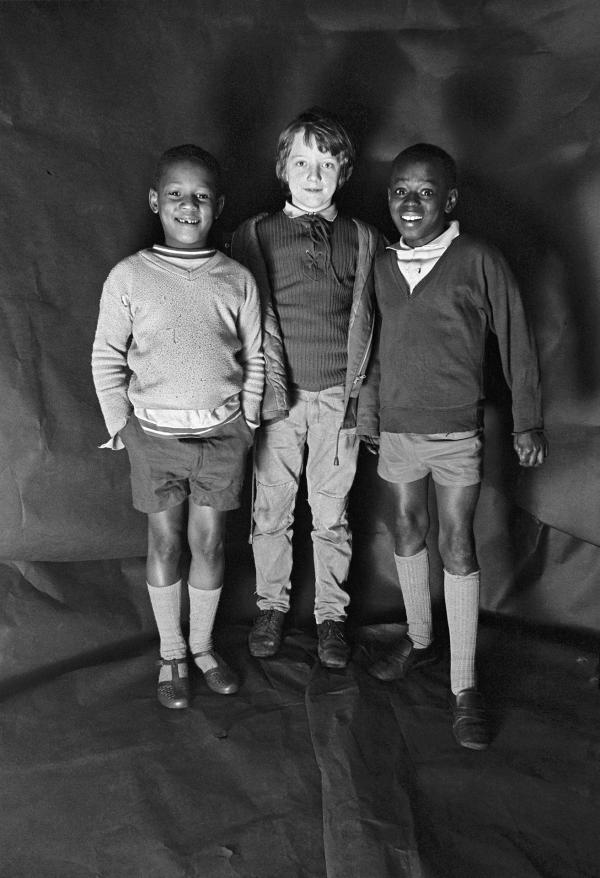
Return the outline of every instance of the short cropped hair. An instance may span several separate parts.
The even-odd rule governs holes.
[[[417,143],[401,151],[394,159],[392,163],[393,168],[400,160],[411,159],[418,161],[436,161],[442,166],[447,184],[449,189],[457,187],[457,168],[455,160],[443,149],[435,145],[427,143]]]
[[[151,188],[158,189],[162,175],[170,164],[182,160],[192,161],[206,168],[211,174],[215,182],[217,196],[222,195],[222,172],[218,161],[211,153],[193,144],[184,144],[167,149],[163,152],[158,161],[155,170]]]
[[[339,158],[341,167],[338,185],[340,188],[350,178],[356,158],[356,146],[352,137],[340,119],[334,114],[317,107],[312,107],[299,115],[289,123],[279,136],[276,160],[276,175],[281,183],[286,184],[286,165],[295,135],[299,132],[304,131],[304,139],[307,146],[312,136],[323,153],[327,151]]]

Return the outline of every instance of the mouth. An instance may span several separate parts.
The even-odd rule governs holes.
[[[175,218],[175,221],[180,224],[187,225],[193,225],[191,226],[199,225],[199,221],[198,219],[186,218]]]
[[[423,217],[422,215],[411,213],[405,213],[400,215],[402,221],[410,224],[422,221]]]

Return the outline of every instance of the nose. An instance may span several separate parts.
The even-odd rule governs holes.
[[[196,209],[200,202],[198,197],[193,193],[184,193],[181,198],[181,206],[186,209]]]
[[[316,163],[309,166],[308,171],[308,179],[313,180],[320,181],[321,177],[320,170],[320,166]]]
[[[413,205],[418,206],[420,203],[420,199],[417,192],[413,191],[414,192],[408,192],[405,197],[404,200],[405,205]]]

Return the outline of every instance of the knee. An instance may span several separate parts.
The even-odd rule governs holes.
[[[347,509],[348,503],[347,497],[337,497],[323,493],[316,493],[309,497],[309,501],[313,522],[313,530],[327,533],[330,539],[338,539],[342,540],[347,537],[348,525]]]
[[[181,558],[182,552],[182,540],[180,534],[163,534],[159,535],[154,535],[149,539],[148,553],[151,558],[158,560],[163,564],[178,564]]]
[[[190,539],[190,548],[192,555],[197,555],[202,556],[208,562],[217,562],[222,558],[224,551],[224,541],[222,533],[205,533],[197,535],[192,539]]]
[[[427,512],[417,512],[400,508],[396,511],[394,519],[394,534],[396,555],[410,556],[415,554],[425,546],[425,541],[429,527],[429,520]]]
[[[257,483],[253,514],[255,523],[261,533],[273,534],[291,527],[294,517],[294,510],[297,486],[293,480],[284,484],[276,485],[264,485],[259,482]]]
[[[478,568],[478,563],[475,548],[473,533],[456,532],[440,536],[439,549],[445,570],[452,574],[462,576],[475,572]]]

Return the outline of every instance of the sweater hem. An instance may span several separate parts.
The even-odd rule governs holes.
[[[391,407],[381,407],[380,432],[431,434],[435,433],[460,432],[480,429],[483,424],[483,409],[481,404],[471,405],[454,409],[437,409],[423,410],[411,408]]]

